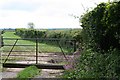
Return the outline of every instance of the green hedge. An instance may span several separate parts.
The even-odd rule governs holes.
[[[109,80],[113,79],[120,80],[120,2],[113,2],[111,3],[102,3],[97,6],[97,7],[83,15],[81,19],[83,29],[81,34],[82,36],[84,47],[84,49],[80,56],[79,61],[79,62],[76,67],[76,69],[72,70],[65,71],[64,75],[62,76],[65,78],[69,78],[73,80],[86,79],[105,80]]]
[[[45,31],[41,30],[43,31],[39,31],[34,29],[29,29],[21,28],[17,28],[16,30],[15,28],[16,35],[18,35],[23,38],[36,38],[36,34],[38,38],[42,38],[45,37]]]
[[[80,38],[78,38],[82,35],[80,35],[81,31],[81,29],[72,29],[58,30],[43,30],[29,29],[21,28],[17,28],[16,30],[15,28],[16,35],[18,35],[23,38],[35,38],[36,37],[36,33],[37,33],[37,37],[40,38],[58,38],[71,39],[77,39],[75,40],[80,41]]]
[[[93,11],[88,12],[82,16],[81,20],[83,29],[84,38],[84,42],[87,47],[90,47],[95,49],[93,50],[98,49],[95,51],[102,50],[106,51],[109,50],[111,48],[116,48],[120,49],[120,2],[115,3],[115,2],[111,3],[102,3],[97,6],[97,7],[92,10]]]

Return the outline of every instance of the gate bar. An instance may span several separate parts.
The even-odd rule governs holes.
[[[34,45],[14,45],[17,46],[36,46]],[[3,46],[14,46],[12,45],[6,45],[6,44]]]
[[[73,41],[75,40],[73,39],[68,39],[70,40],[63,38],[59,39],[55,38],[37,38],[39,40],[43,40],[47,41],[51,40],[58,41],[63,40],[70,41],[68,40]],[[3,39],[8,40],[17,40],[15,39],[22,40],[36,40],[36,38],[3,38]]]
[[[40,69],[64,69],[64,66],[63,68],[64,65],[59,65],[45,64],[26,64],[12,63],[4,63],[3,66],[5,68],[23,68],[31,66],[35,66]]]
[[[59,42],[58,43],[60,48],[66,60],[68,61],[68,60],[63,50],[62,49],[62,48]]]
[[[11,53],[14,48],[14,47],[16,44],[18,40],[19,39],[17,39],[14,44],[7,57],[4,62],[4,63],[8,60],[8,56],[9,57]]]

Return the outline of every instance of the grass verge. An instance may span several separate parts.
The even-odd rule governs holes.
[[[26,68],[17,74],[17,79],[20,80],[28,80],[28,78],[33,78],[40,73],[41,70],[39,69],[35,66],[30,66]]]

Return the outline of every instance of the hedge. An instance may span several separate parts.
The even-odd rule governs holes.
[[[102,3],[97,6],[97,7],[92,10],[93,11],[88,12],[82,16],[81,21],[83,29],[84,39],[83,37],[85,45],[88,47],[94,48],[94,51],[96,48],[96,51],[101,50],[107,51],[108,50],[111,48],[115,48],[120,49],[120,2],[115,2],[111,3]]]

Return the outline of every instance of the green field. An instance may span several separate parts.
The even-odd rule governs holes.
[[[53,42],[49,42],[49,43],[46,42],[42,43],[44,42],[39,42],[38,46],[38,48],[39,46],[38,51],[43,52],[61,52],[61,48],[60,50],[58,43],[56,42],[57,43]],[[13,51],[17,51],[15,50],[20,51],[35,51],[35,46],[15,46],[13,50]],[[17,44],[15,45],[35,45],[36,43],[34,41],[24,40],[18,40]],[[19,36],[15,35],[15,32],[9,31],[8,31],[4,33],[3,36],[5,38],[21,38]],[[15,42],[15,40],[2,40],[4,41],[4,45],[13,45]],[[13,46],[5,46],[1,49],[4,51],[10,51],[12,47]],[[64,46],[63,50],[65,53],[69,53],[74,49],[65,48]],[[49,44],[52,43],[54,44]]]

